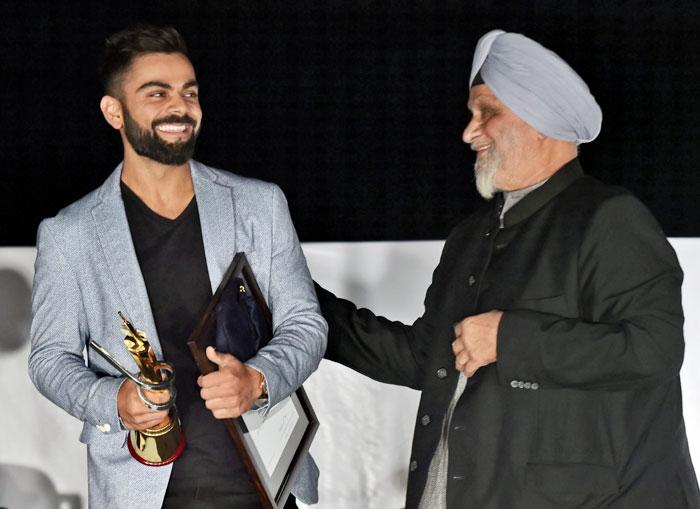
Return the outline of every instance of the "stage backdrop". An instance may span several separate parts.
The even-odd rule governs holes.
[[[323,361],[320,368],[305,384],[322,424],[311,450],[321,469],[319,509],[394,509],[403,507],[403,503],[412,434],[419,392],[374,382],[335,363]],[[46,400],[34,389],[27,375],[28,335],[30,320],[29,300],[35,250],[31,248],[0,248],[0,400],[3,410],[0,414],[0,487],[3,481],[2,472],[9,464],[25,473],[34,473],[33,494],[39,498],[40,492],[63,495],[65,507],[86,507],[86,462],[84,446],[78,442],[80,423]],[[322,284],[337,293],[390,318],[411,322],[421,314],[423,297],[442,246],[442,241],[418,242],[308,243],[304,248],[313,276]],[[683,295],[686,314],[686,357],[682,372],[684,411],[692,455],[700,464],[700,315],[695,313],[700,303],[700,238],[671,239],[685,272]],[[13,494],[0,488],[0,506],[11,505],[5,500]],[[42,507],[37,500],[28,507]]]
[[[524,33],[558,53],[584,78],[604,112],[600,138],[582,147],[581,157],[585,171],[609,184],[623,185],[651,208],[669,237],[700,237],[700,208],[696,205],[700,187],[700,102],[697,97],[700,73],[700,1],[523,0],[413,1],[266,0],[107,2],[76,0],[69,2],[0,0],[0,64],[4,82],[0,129],[0,246],[32,246],[39,221],[99,186],[123,155],[119,135],[105,123],[98,106],[102,95],[97,68],[105,37],[137,22],[172,24],[185,36],[197,73],[204,116],[195,158],[210,165],[279,184],[286,195],[302,242],[445,239],[453,223],[483,204],[472,184],[473,154],[460,138],[468,120],[468,80],[474,48],[481,35],[495,28]]]

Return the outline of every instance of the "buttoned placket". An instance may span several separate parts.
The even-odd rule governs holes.
[[[467,388],[468,378],[460,372],[455,389],[442,422],[440,439],[435,452],[429,466],[425,489],[419,504],[419,509],[446,509],[447,501],[447,488],[449,483],[465,481],[467,472],[451,472],[449,466],[449,454],[448,445],[451,432],[467,432],[467,427],[461,424],[452,425],[452,417],[457,404],[462,395]],[[473,307],[476,308],[481,290],[481,284],[486,274],[493,255],[495,241],[499,232],[503,228],[502,213],[502,201],[495,212],[499,214],[498,227],[492,226],[485,232],[481,240],[488,243],[487,249],[486,263],[482,266],[478,277],[472,273],[467,278],[467,285],[474,290]],[[421,417],[420,422],[424,427],[430,424],[430,416],[426,414]],[[414,459],[410,465],[411,471],[417,470],[418,464]]]

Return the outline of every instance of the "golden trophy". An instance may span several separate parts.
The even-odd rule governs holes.
[[[148,408],[159,411],[169,409],[169,413],[160,424],[152,428],[139,431],[129,430],[128,448],[132,456],[141,463],[150,466],[162,466],[171,463],[181,455],[185,446],[185,440],[174,403],[176,394],[174,369],[170,363],[158,360],[144,333],[136,328],[119,312],[122,323],[121,331],[125,334],[124,343],[139,369],[138,373],[132,374],[101,346],[91,339],[89,344],[113,366],[136,384],[137,394]],[[168,400],[163,403],[152,402],[144,391],[169,395]]]

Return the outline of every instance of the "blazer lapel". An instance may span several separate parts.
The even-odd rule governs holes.
[[[154,321],[146,288],[135,251],[121,195],[120,180],[122,165],[121,163],[110,176],[100,189],[101,199],[99,203],[92,211],[93,218],[101,247],[106,261],[105,266],[111,275],[125,309],[114,310],[115,324],[118,323],[117,311],[122,311],[127,319],[137,328],[144,331],[159,358],[163,356]]]
[[[231,189],[216,182],[216,174],[203,165],[192,160],[190,164],[200,219],[206,261],[211,284],[212,292],[215,292],[232,260],[236,252],[235,231],[235,215]]]

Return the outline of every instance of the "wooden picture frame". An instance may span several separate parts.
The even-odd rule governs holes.
[[[318,421],[303,387],[299,387],[295,392],[272,408],[263,419],[255,409],[238,418],[222,420],[259,495],[264,509],[282,509],[289,495],[300,466],[300,459],[307,453],[318,427]],[[219,369],[206,357],[205,348],[212,344],[211,338],[216,337],[217,351],[222,351],[221,338],[235,336],[229,352],[236,355],[243,363],[272,337],[272,316],[244,253],[237,253],[232,261],[198,325],[188,340],[188,345],[202,374],[207,374]],[[235,330],[231,330],[231,323],[236,325]]]

